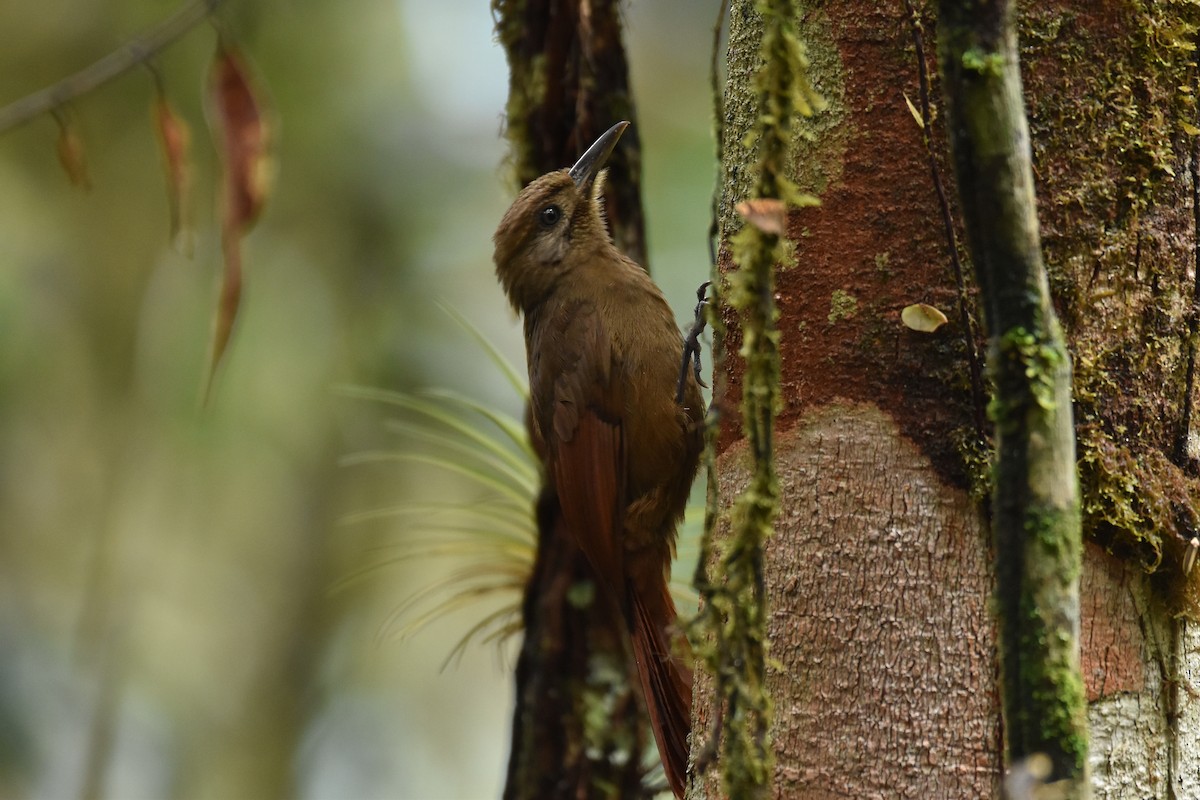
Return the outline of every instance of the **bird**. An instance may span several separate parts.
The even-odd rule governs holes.
[[[643,268],[619,251],[608,232],[603,211],[604,164],[629,122],[619,122],[599,137],[573,165],[541,176],[524,187],[503,217],[493,237],[495,273],[508,299],[523,319],[530,392],[527,426],[543,468],[539,523],[545,527],[538,541],[582,549],[602,594],[620,621],[668,782],[678,798],[685,790],[692,700],[692,674],[685,641],[675,628],[677,613],[669,589],[669,572],[677,534],[703,448],[703,400],[696,375],[680,368],[684,339],[663,293]]]

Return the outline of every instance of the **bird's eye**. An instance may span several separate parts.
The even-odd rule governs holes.
[[[562,217],[562,211],[557,205],[550,205],[541,210],[538,217],[540,225],[544,228],[549,228],[554,226]]]

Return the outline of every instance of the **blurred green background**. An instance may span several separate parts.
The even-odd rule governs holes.
[[[215,33],[204,24],[156,61],[171,98],[192,126],[194,254],[189,258],[170,247],[165,186],[149,114],[153,83],[148,71],[135,70],[70,107],[87,150],[92,190],[73,189],[56,162],[56,123],[45,116],[0,137],[0,798],[497,798],[507,755],[513,649],[475,648],[442,671],[454,642],[492,606],[475,605],[405,639],[388,618],[413,592],[455,569],[453,562],[383,563],[411,531],[411,520],[383,517],[350,524],[347,516],[410,502],[476,503],[480,488],[443,470],[396,461],[345,465],[347,455],[408,446],[386,423],[394,409],[338,393],[341,384],[400,390],[446,386],[516,416],[521,402],[483,350],[435,301],[457,308],[524,371],[521,332],[492,275],[490,236],[512,196],[500,127],[508,80],[486,1],[230,2],[219,13],[260,75],[275,116],[278,175],[265,213],[244,243],[246,282],[242,311],[208,410],[198,409],[221,262],[214,201],[219,185],[215,154],[203,120],[203,91]],[[690,318],[695,288],[708,274],[706,235],[713,171],[707,67],[716,2],[632,0],[624,9],[644,154],[650,264],[682,321]],[[0,105],[19,99],[116,49],[177,8],[160,0],[45,0],[0,4]]]

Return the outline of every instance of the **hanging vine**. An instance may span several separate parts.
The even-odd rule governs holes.
[[[716,679],[717,709],[713,737],[697,758],[697,772],[706,768],[720,749],[724,790],[730,797],[765,797],[773,765],[770,735],[772,704],[764,682],[768,653],[766,634],[767,613],[762,543],[772,531],[778,508],[779,490],[773,455],[774,422],[779,409],[780,356],[774,278],[776,266],[789,264],[793,259],[784,232],[787,208],[816,204],[816,199],[800,192],[788,176],[788,155],[795,116],[810,115],[824,104],[807,80],[807,60],[794,26],[796,10],[793,0],[755,0],[754,9],[762,17],[761,62],[755,81],[759,111],[748,140],[758,145],[750,198],[738,205],[738,211],[749,222],[727,240],[735,266],[716,302],[724,302],[739,316],[745,367],[742,388],[742,425],[753,463],[750,481],[732,505],[730,535],[720,551],[717,579],[706,575],[713,546],[715,487],[710,480],[710,504],[696,585],[705,603],[693,629],[697,656]],[[716,436],[709,430],[710,452]]]

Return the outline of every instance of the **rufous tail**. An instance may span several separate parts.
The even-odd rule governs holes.
[[[632,592],[632,638],[634,655],[652,729],[671,789],[679,799],[684,795],[689,752],[688,738],[691,728],[692,671],[674,650],[670,629],[677,615],[665,579],[644,593]]]

